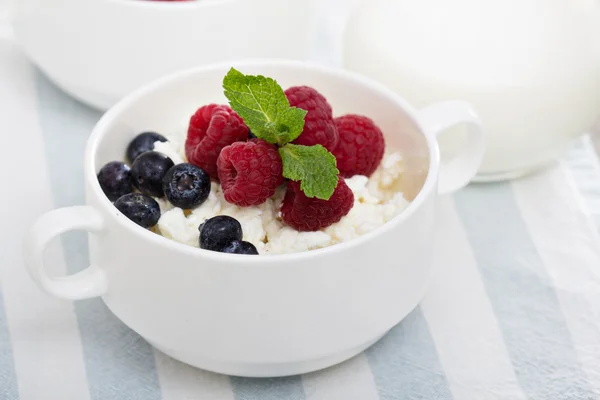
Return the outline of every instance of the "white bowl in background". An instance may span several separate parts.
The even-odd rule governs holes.
[[[126,94],[148,82],[175,71],[222,61],[250,58],[277,58],[303,60],[310,58],[316,39],[316,0],[203,0],[175,2],[140,0],[15,0],[13,6],[13,24],[14,34],[28,56],[47,76],[66,92],[88,104],[100,109],[107,109]]]
[[[390,90],[357,74],[298,62],[282,61],[243,61],[204,67],[177,73],[148,85],[123,99],[101,118],[88,141],[84,163],[87,205],[54,210],[42,216],[31,229],[24,246],[26,264],[38,285],[49,294],[66,299],[80,299],[101,296],[110,310],[128,326],[166,354],[197,367],[226,374],[258,377],[292,375],[324,368],[354,356],[372,344],[407,315],[423,297],[431,274],[431,259],[435,233],[435,201],[438,194],[455,190],[467,184],[480,165],[484,149],[481,123],[468,104],[458,101],[443,102],[418,111]],[[247,74],[261,74],[275,78],[282,86],[309,85],[316,88],[328,98],[336,115],[359,113],[371,117],[385,133],[387,146],[401,151],[405,164],[403,183],[404,195],[412,202],[402,213],[381,227],[359,238],[322,249],[293,254],[250,256],[217,253],[181,244],[141,228],[119,212],[102,192],[96,177],[97,172],[106,162],[123,158],[126,146],[135,135],[144,130],[173,131],[200,106],[213,102],[226,103],[221,80],[232,65]],[[90,231],[90,267],[70,277],[51,278],[44,271],[43,253],[48,243],[64,232],[77,229]],[[440,165],[436,135],[449,126],[460,122],[470,123],[472,139],[450,164]]]

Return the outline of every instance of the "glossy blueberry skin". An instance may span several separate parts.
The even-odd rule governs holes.
[[[170,168],[174,166],[173,160],[161,153],[153,151],[149,151],[138,156],[132,166],[131,171],[133,185],[144,194],[155,197],[160,197],[164,196],[162,181],[165,175]]]
[[[192,164],[186,163],[182,163],[174,166],[169,169],[163,178],[163,190],[170,203],[177,207],[184,209],[190,209],[203,203],[209,197],[211,186],[211,181],[209,176],[204,170]]]
[[[131,175],[131,171],[128,165],[119,161],[113,161],[104,165],[100,170],[97,176],[98,181],[105,195],[113,202],[125,194],[131,193],[133,189]]]
[[[139,193],[131,193],[120,197],[114,204],[117,209],[124,215],[132,221],[145,228],[150,228],[157,224],[161,215],[159,204],[152,198],[146,195]]]
[[[233,217],[223,215],[214,217],[207,220],[199,227],[200,233],[199,240],[200,248],[215,251],[222,251],[223,248],[234,241],[241,241],[243,234],[241,224]]]
[[[257,255],[259,254],[256,248],[252,243],[245,241],[236,241],[231,242],[227,245],[221,250],[224,253],[234,254]]]
[[[157,141],[165,142],[168,140],[163,136],[154,132],[143,132],[135,137],[130,143],[127,148],[126,155],[130,163],[133,163],[138,156],[143,153],[154,150],[154,143]]]

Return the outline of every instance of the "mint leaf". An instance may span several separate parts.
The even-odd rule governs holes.
[[[283,145],[292,141],[300,135],[303,129],[306,111],[290,106],[283,90],[275,80],[261,75],[245,75],[232,67],[223,80],[224,92],[233,110],[239,114],[254,135],[274,144]]]
[[[337,186],[339,171],[336,166],[336,157],[321,145],[308,146],[288,144],[278,150],[282,159],[283,165],[283,176],[294,181],[301,181],[300,188],[307,197],[315,197],[324,200],[329,200]]]

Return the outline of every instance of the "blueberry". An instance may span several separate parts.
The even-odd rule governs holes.
[[[254,135],[251,131],[250,129],[248,132],[248,137],[249,141],[251,139],[255,139],[258,137]]]
[[[209,176],[200,168],[192,164],[187,163],[183,163],[174,166],[169,169],[163,178],[162,184],[164,192],[168,200],[175,206],[185,209],[189,209],[201,204],[206,200],[210,192],[211,186],[211,181]]]
[[[117,209],[124,215],[132,221],[145,228],[149,228],[157,224],[161,214],[159,204],[152,198],[146,195],[139,193],[131,193],[120,197],[114,204]]]
[[[133,189],[132,186],[131,172],[129,166],[122,162],[118,161],[112,161],[103,166],[100,170],[97,176],[98,181],[105,195],[113,202],[125,194],[131,193]]]
[[[213,217],[205,221],[201,227],[199,239],[200,248],[208,250],[220,251],[231,242],[236,240],[241,241],[243,236],[241,224],[234,218],[222,215],[222,216]]]
[[[245,241],[240,241],[234,240],[224,247],[221,251],[224,253],[238,254],[255,255],[259,254],[256,248],[252,243]]]
[[[162,180],[169,169],[175,165],[169,157],[161,153],[153,151],[149,151],[138,156],[131,167],[132,181],[133,185],[142,192],[150,196],[157,197],[162,197],[164,194]]]
[[[138,156],[143,153],[154,150],[154,143],[157,141],[165,142],[168,140],[163,136],[154,132],[145,132],[136,136],[130,143],[127,148],[126,155],[129,161],[133,163]]]

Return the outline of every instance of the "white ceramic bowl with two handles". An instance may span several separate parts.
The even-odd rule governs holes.
[[[337,115],[353,112],[371,116],[385,134],[387,146],[401,151],[405,159],[404,190],[411,203],[404,212],[380,228],[357,239],[323,249],[287,255],[241,256],[207,251],[177,243],[139,227],[121,214],[104,195],[96,179],[96,172],[108,161],[123,159],[126,145],[138,133],[145,130],[168,132],[176,128],[200,106],[212,102],[225,103],[221,81],[232,63],[184,71],[157,81],[126,97],[104,115],[95,128],[88,142],[85,160],[86,205],[53,210],[39,218],[26,238],[24,253],[31,274],[41,289],[54,296],[75,300],[100,296],[115,315],[159,350],[179,360],[201,368],[226,374],[257,377],[299,374],[330,366],[353,356],[370,346],[401,320],[418,304],[425,292],[431,271],[432,246],[434,242],[436,196],[462,188],[474,175],[484,154],[484,141],[479,120],[469,105],[460,101],[449,101],[416,111],[400,97],[384,87],[356,74],[303,63],[283,61],[245,61],[232,64],[245,74],[261,74],[275,78],[284,88],[294,85],[311,85],[327,97]],[[59,278],[49,277],[44,270],[42,255],[48,243],[60,234],[73,230],[88,230],[91,265],[78,274]],[[448,127],[460,123],[471,125],[469,144],[448,164],[440,165],[436,135]]]
[[[71,95],[99,109],[107,109],[123,97],[144,84],[179,70],[220,62],[249,58],[282,58],[300,60],[310,59],[315,45],[317,11],[316,0],[207,0],[185,1],[117,0],[7,0],[13,3],[13,25],[15,36],[30,59],[61,88]]]

